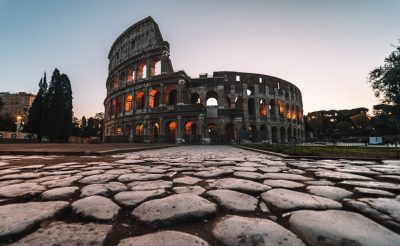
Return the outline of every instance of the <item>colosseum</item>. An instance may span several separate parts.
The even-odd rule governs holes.
[[[268,75],[230,71],[222,71],[214,72],[211,76],[207,74],[200,74],[198,78],[192,78],[183,71],[174,71],[170,57],[170,47],[168,42],[164,41],[158,25],[152,17],[147,17],[131,26],[118,37],[113,44],[108,55],[109,63],[109,73],[106,84],[107,88],[107,96],[104,101],[105,111],[104,138],[106,142],[158,142],[206,144],[210,143],[263,142],[273,143],[278,142],[290,142],[304,139],[304,126],[303,119],[302,98],[300,90],[290,82]]]

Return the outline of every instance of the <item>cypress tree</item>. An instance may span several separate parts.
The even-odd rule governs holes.
[[[67,75],[65,74],[61,74],[60,79],[62,91],[61,90],[62,98],[62,105],[63,105],[61,109],[62,113],[61,131],[59,136],[61,141],[66,142],[68,142],[68,139],[71,134],[72,130],[73,112],[73,106],[72,101],[73,99],[72,94],[72,90],[70,81]]]
[[[39,89],[30,109],[29,108],[28,123],[28,130],[30,133],[34,133],[38,135],[39,142],[41,140],[42,136],[41,125],[44,108],[44,99],[47,89],[46,74],[44,74],[44,78],[40,80],[39,85]]]

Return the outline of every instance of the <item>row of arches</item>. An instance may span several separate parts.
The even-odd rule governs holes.
[[[126,86],[126,83],[133,83],[138,80],[147,79],[150,77],[156,76],[161,74],[161,62],[160,58],[156,57],[148,61],[143,61],[138,63],[131,66],[126,70],[120,72],[112,77],[112,83],[110,89],[116,90],[125,86]]]

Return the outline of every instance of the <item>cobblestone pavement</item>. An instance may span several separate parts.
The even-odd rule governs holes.
[[[400,161],[377,162],[338,160],[288,160],[227,146],[182,146],[177,147],[103,157],[19,156],[0,156],[0,244],[23,245],[333,245],[400,245]]]

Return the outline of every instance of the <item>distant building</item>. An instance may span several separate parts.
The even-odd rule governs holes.
[[[23,123],[26,124],[28,120],[28,115],[29,109],[32,105],[33,102],[35,98],[35,95],[30,93],[22,92],[14,93],[4,92],[0,92],[0,96],[4,104],[4,105],[0,112],[0,116],[4,117],[9,115],[10,116],[17,121],[25,122]]]

